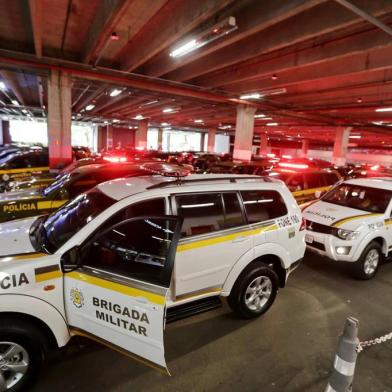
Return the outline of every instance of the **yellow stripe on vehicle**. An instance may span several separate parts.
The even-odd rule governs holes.
[[[29,172],[30,172],[49,171],[49,167],[34,167],[30,168],[26,168],[14,169],[10,169],[0,170],[0,175],[5,174],[15,174]]]
[[[36,253],[25,253],[27,254],[5,256],[0,258],[0,264],[1,262],[14,261],[26,261],[37,258],[41,257],[46,256],[46,254],[38,252]]]
[[[177,252],[181,252],[202,247],[209,246],[224,242],[230,241],[240,236],[241,237],[246,236],[246,237],[259,234],[266,231],[273,231],[278,229],[278,226],[275,224],[273,224],[268,226],[235,233],[217,237],[205,239],[198,241],[181,244],[177,246]]]
[[[204,289],[185,294],[184,294],[177,296],[176,297],[176,302],[180,301],[185,300],[203,295],[212,294],[216,294],[221,292],[222,291],[222,287],[216,287],[214,288]]]
[[[366,214],[358,215],[354,216],[339,220],[331,225],[333,226],[331,227],[339,227],[348,222],[354,220],[365,218],[373,217],[382,216],[382,214],[376,214],[370,213],[372,214]]]
[[[54,272],[49,272],[36,275],[35,278],[36,283],[37,283],[49,280],[61,278],[62,276],[62,272],[60,271],[52,271]]]
[[[139,297],[141,296],[147,298],[151,302],[161,305],[165,305],[165,296],[153,293],[147,291],[113,282],[99,278],[90,276],[76,271],[71,272],[65,275],[69,278],[81,281],[90,284],[126,295],[133,297]]]
[[[292,193],[294,197],[301,196],[305,196],[309,195],[314,194],[318,191],[322,192],[327,191],[332,187],[330,186],[325,186],[327,187],[314,188],[298,191],[296,191],[292,192]]]
[[[385,219],[384,221],[385,225],[391,225],[392,223],[392,218],[388,218],[390,219]]]
[[[64,204],[69,200],[60,200],[58,201],[54,200],[52,201],[43,201],[37,202],[37,209],[53,209],[61,207]]]

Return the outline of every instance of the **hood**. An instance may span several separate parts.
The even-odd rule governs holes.
[[[30,241],[29,235],[29,231],[31,226],[36,219],[36,216],[31,218],[17,220],[0,224],[0,256],[4,256],[16,254],[36,252],[32,245]]]
[[[338,227],[343,227],[347,229],[353,230],[356,228],[366,220],[366,222],[375,220],[373,219],[383,217],[383,214],[370,213],[362,210],[354,209],[347,207],[321,201],[317,201],[303,210],[303,215],[305,219],[324,225]]]
[[[18,191],[14,191],[0,194],[0,203],[11,201],[32,199],[41,198],[42,196],[39,188],[34,188],[32,189],[27,189]]]

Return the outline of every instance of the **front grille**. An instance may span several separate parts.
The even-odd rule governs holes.
[[[325,251],[325,245],[319,242],[315,241],[311,242],[313,243],[308,244],[309,246],[317,249],[323,251]]]
[[[309,231],[311,231],[319,233],[334,235],[335,231],[336,230],[332,227],[314,222],[312,221],[306,220],[306,229]]]

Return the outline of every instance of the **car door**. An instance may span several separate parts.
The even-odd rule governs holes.
[[[74,334],[85,335],[135,358],[148,365],[168,373],[164,355],[163,329],[165,324],[166,296],[170,285],[176,249],[181,227],[181,219],[173,216],[145,216],[128,219],[103,230],[99,230],[81,247],[71,249],[61,258],[64,273],[64,287],[65,309],[67,322]],[[65,272],[74,268],[67,268],[75,257],[78,261],[78,268],[72,271]]]
[[[181,239],[177,250],[173,290],[175,294],[174,300],[178,301],[199,295],[219,293],[226,278],[234,263],[244,254],[252,248],[252,239],[249,233],[250,228],[246,223],[239,196],[234,190],[230,192],[217,192],[178,194],[172,197],[172,204],[175,209],[175,213],[184,219],[181,234]]]

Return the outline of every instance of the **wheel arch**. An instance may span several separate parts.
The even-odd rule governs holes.
[[[70,335],[65,319],[59,310],[52,305],[38,298],[25,295],[9,294],[0,295],[0,319],[7,317],[13,317],[32,322],[35,326],[43,328],[45,332],[50,331],[51,336],[50,339],[57,347],[61,347],[68,343]]]
[[[386,238],[381,234],[383,233],[373,233],[373,235],[370,235],[370,234],[366,236],[361,240],[361,244],[355,252],[354,257],[353,255],[353,260],[358,260],[361,256],[365,248],[372,242],[376,242],[381,246],[383,255],[386,256],[388,253],[388,249],[387,242]]]

